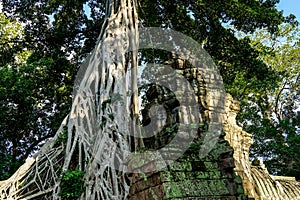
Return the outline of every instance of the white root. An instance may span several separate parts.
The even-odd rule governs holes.
[[[133,114],[138,113],[138,106],[136,88],[137,52],[129,52],[130,48],[135,50],[138,44],[137,16],[135,0],[108,0],[106,4],[107,10],[106,24],[102,28],[96,48],[90,56],[86,69],[80,71],[85,73],[75,87],[74,98],[70,115],[66,117],[56,135],[52,140],[46,143],[36,155],[28,160],[10,179],[0,182],[0,199],[60,199],[61,185],[61,178],[64,171],[71,169],[71,165],[75,163],[78,169],[85,171],[85,183],[86,189],[80,198],[89,200],[100,199],[126,199],[129,190],[129,186],[125,179],[125,170],[117,169],[123,167],[118,165],[130,152],[130,132],[139,130],[132,130],[132,125],[126,122],[132,111],[130,105],[134,105]],[[64,132],[65,127],[67,127],[67,143],[58,142],[60,137]],[[129,90],[134,91],[132,100],[127,95]],[[117,95],[122,99],[112,102]],[[129,66],[133,69],[129,75]]]

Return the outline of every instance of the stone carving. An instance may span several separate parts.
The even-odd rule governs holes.
[[[135,169],[136,172],[128,175],[131,181],[129,196],[130,200],[167,199],[218,199],[227,200],[242,199],[246,200],[249,199],[244,193],[241,179],[234,172],[234,167],[233,150],[225,139],[225,133],[213,135],[208,140],[216,140],[212,149],[206,156],[200,157],[199,152],[203,144],[205,135],[209,129],[215,129],[214,124],[210,124],[211,128],[207,127],[209,122],[220,122],[221,125],[224,120],[226,109],[224,101],[225,94],[221,84],[222,80],[220,75],[212,72],[178,62],[178,58],[173,61],[166,62],[165,64],[170,64],[173,68],[177,69],[177,73],[182,74],[191,84],[194,90],[197,101],[199,105],[199,115],[200,123],[204,126],[199,126],[198,135],[191,146],[174,164],[169,167],[159,171],[155,170],[160,163],[153,161]],[[166,109],[167,113],[166,126],[176,124],[176,111],[176,96],[169,94],[158,86],[154,86],[148,90],[148,103],[143,111],[144,115],[148,113],[147,109],[153,104],[157,102],[170,109]],[[170,136],[163,132],[156,134],[156,138],[144,139],[144,144],[149,148],[159,148],[169,141]],[[142,118],[148,120],[147,115]],[[191,116],[182,116],[185,117],[193,117]]]
[[[148,199],[246,199],[269,200],[293,200],[300,199],[300,183],[296,181],[294,177],[280,177],[270,175],[262,162],[254,166],[249,159],[249,149],[253,142],[251,134],[244,131],[236,124],[236,117],[240,109],[239,102],[234,100],[230,94],[226,95],[224,103],[224,110],[219,109],[213,97],[217,94],[208,93],[206,83],[203,79],[203,71],[192,67],[182,68],[183,64],[175,60],[175,62],[169,62],[177,71],[185,76],[194,87],[195,94],[198,94],[196,98],[200,106],[199,114],[204,121],[210,121],[212,116],[217,116],[220,121],[224,120],[224,135],[220,135],[215,148],[205,158],[200,158],[198,154],[198,149],[191,148],[180,158],[176,164],[165,170],[148,173],[143,173],[143,171],[150,171],[149,168],[155,169],[157,163],[151,162],[141,168],[137,169],[135,173],[129,175],[131,182],[129,198],[133,200]],[[159,89],[155,87],[148,92],[157,94],[151,96],[150,102],[159,102],[158,99],[166,95],[164,94],[160,96]],[[215,74],[210,81],[215,84],[218,80]],[[146,141],[145,144],[150,143],[152,148],[155,148],[155,142]],[[203,132],[200,131],[198,135],[200,139]],[[167,116],[172,115],[172,112],[168,112]],[[161,99],[160,102],[169,102]],[[173,103],[175,100],[168,99]],[[200,144],[195,142],[196,146]],[[234,149],[229,148],[229,143],[232,148]],[[158,138],[162,142],[161,138]]]

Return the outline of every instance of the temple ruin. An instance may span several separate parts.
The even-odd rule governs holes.
[[[274,200],[300,200],[300,183],[291,177],[272,177],[262,163],[254,166],[249,160],[249,148],[252,143],[251,135],[245,132],[236,123],[235,118],[239,110],[239,104],[224,92],[222,78],[215,68],[207,67],[211,60],[203,60],[195,63],[174,54],[163,66],[164,71],[156,80],[161,82],[168,81],[172,83],[169,88],[154,83],[150,84],[146,92],[147,101],[141,111],[143,124],[151,123],[151,120],[158,121],[152,127],[162,129],[154,135],[141,139],[144,134],[139,122],[139,115],[137,85],[138,50],[139,42],[138,19],[135,2],[131,0],[108,0],[106,4],[106,17],[95,49],[82,65],[75,83],[72,108],[54,137],[43,146],[37,154],[27,160],[11,178],[0,182],[0,199],[7,200],[40,200],[77,199],[84,200],[121,199],[142,200],[158,199],[245,200],[249,199]],[[189,84],[183,86],[182,81],[171,81],[177,75],[184,78],[178,80],[186,80]],[[75,188],[69,188],[65,185],[75,180],[79,181]],[[157,114],[163,107],[165,111],[161,118],[156,120]],[[147,152],[158,150],[157,154],[147,157]],[[182,146],[180,141],[189,141],[188,146]],[[73,177],[64,179],[69,172]],[[177,143],[169,145],[175,138]],[[184,45],[187,41],[178,41]],[[165,146],[169,147],[165,150],[160,150]],[[180,88],[175,92],[170,89]],[[164,123],[160,123],[160,119],[164,119]],[[70,190],[75,189],[77,194]]]

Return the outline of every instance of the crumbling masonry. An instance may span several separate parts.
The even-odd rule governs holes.
[[[236,116],[239,110],[239,102],[234,100],[228,93],[224,98],[224,109],[220,109],[218,105],[209,94],[206,90],[215,91],[213,95],[223,95],[222,92],[218,92],[218,83],[222,78],[216,74],[209,73],[185,64],[179,60],[175,60],[172,66],[181,74],[190,81],[194,89],[198,103],[201,104],[199,111],[208,123],[211,119],[212,110],[224,122],[223,133],[218,137],[218,142],[210,153],[205,158],[199,159],[199,149],[191,147],[172,167],[162,171],[156,171],[144,174],[138,173],[129,175],[131,179],[130,196],[130,200],[157,199],[221,199],[225,200],[244,199],[271,200],[293,200],[300,199],[300,183],[296,181],[294,177],[280,177],[270,175],[262,163],[258,166],[253,166],[249,160],[249,149],[252,143],[252,139],[250,134],[242,130],[236,123]],[[153,85],[148,102],[164,102],[168,108],[172,107],[169,102],[176,102],[171,100],[164,94],[163,89]],[[155,169],[156,165],[155,160],[136,170],[137,172],[144,171],[149,171],[149,167]],[[196,146],[201,145],[201,138],[205,132],[199,130],[198,137],[195,142]],[[152,137],[152,142],[145,140],[145,145],[149,144],[149,148],[154,148],[158,144],[154,142]],[[161,133],[161,135],[157,136],[158,141],[168,141],[165,134]],[[204,80],[205,73],[210,76],[211,86],[202,80]],[[170,108],[168,114],[172,115],[172,111]],[[169,121],[170,124],[175,123]]]

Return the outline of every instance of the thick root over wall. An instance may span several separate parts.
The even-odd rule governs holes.
[[[97,199],[127,199],[129,184],[124,171],[110,166],[117,166],[130,153],[130,131],[137,131],[135,126],[126,122],[128,117],[137,113],[137,95],[133,92],[133,98],[126,95],[128,90],[135,91],[136,80],[137,52],[128,49],[137,49],[138,34],[136,6],[134,0],[108,0],[106,6],[106,18],[95,49],[81,68],[75,84],[73,105],[70,114],[66,117],[56,135],[51,141],[47,142],[35,156],[27,160],[12,177],[7,180],[0,182],[0,199],[9,199],[13,200],[22,199],[86,199],[90,200]],[[121,103],[112,105],[113,98],[121,98]],[[75,191],[71,190],[74,185]]]

